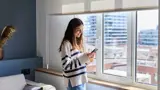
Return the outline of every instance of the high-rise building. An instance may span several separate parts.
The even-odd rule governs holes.
[[[123,12],[118,12],[120,13],[112,13],[104,14],[104,37],[105,45],[122,45],[127,43],[127,14]],[[86,40],[84,41],[87,43],[91,45],[95,45],[96,37],[96,26],[97,24],[96,15],[90,15],[92,16],[87,16],[84,20],[85,26],[84,35]]]
[[[95,46],[96,38],[96,16],[94,15],[90,15],[92,16],[87,16],[84,20],[85,27],[84,31],[85,43],[87,43],[87,44]]]
[[[123,45],[127,43],[127,14],[123,12],[119,12],[117,13],[110,13],[104,14],[104,41],[106,45]]]
[[[158,26],[156,29],[142,30],[139,32],[138,37],[138,44],[141,45],[153,45],[151,46],[156,45],[158,45]]]

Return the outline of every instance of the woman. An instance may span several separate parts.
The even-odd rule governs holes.
[[[65,84],[67,88],[67,90],[86,90],[85,83],[88,82],[87,76],[86,73],[86,65],[88,62],[92,62],[93,59],[95,55],[95,53],[84,53],[83,40],[83,23],[80,19],[76,18],[73,18],[69,23],[65,32],[65,34],[60,46],[59,50],[61,53],[62,61],[63,73]]]

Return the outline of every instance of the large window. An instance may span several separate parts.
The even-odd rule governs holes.
[[[137,14],[137,48],[136,69],[136,81],[142,83],[149,84],[153,84],[153,85],[157,84],[157,69],[158,51],[158,10],[146,10],[142,11],[138,11]]]
[[[158,49],[158,10],[141,10],[139,11],[111,12],[95,14],[88,14],[78,15],[76,16],[80,18],[83,20],[84,24],[84,38],[85,46],[87,47],[87,51],[89,52],[95,48],[99,48],[100,50],[97,55],[94,62],[90,63],[87,68],[88,72],[90,72],[94,73],[97,77],[103,77],[104,81],[106,79],[105,78],[110,81],[116,81],[124,80],[133,82],[134,81],[138,83],[136,84],[140,83],[144,85],[149,85],[147,84],[156,85],[157,83],[157,71]],[[97,38],[98,38],[101,37],[99,42],[97,42]],[[110,79],[110,76],[114,76],[112,77]],[[125,77],[122,79],[120,78]],[[135,76],[135,81],[134,79]]]

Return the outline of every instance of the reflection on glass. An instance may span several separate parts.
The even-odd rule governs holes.
[[[128,13],[126,12],[115,12],[113,13],[105,13],[104,16],[104,60],[104,68],[103,72],[107,74],[109,74],[121,76],[127,76],[127,27]]]
[[[136,81],[142,83],[156,85],[157,83],[157,69],[158,51],[158,10],[147,10],[143,11],[138,11],[137,14],[137,56],[136,77]]]

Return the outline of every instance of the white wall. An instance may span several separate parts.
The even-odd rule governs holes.
[[[48,22],[46,18],[47,18],[49,14],[60,13],[61,13],[61,0],[36,0],[36,17],[37,21],[36,19],[37,23],[37,54],[38,56],[42,56],[44,60],[43,62],[43,66],[46,67],[46,60],[50,59],[49,58],[48,51],[47,52],[48,47],[48,43],[47,41],[48,39],[47,34],[48,36],[47,24]]]
[[[67,15],[63,16],[64,15],[59,16],[55,16],[51,15],[50,17],[49,15],[49,23],[50,21],[49,26],[49,31],[50,29],[49,34],[49,53],[50,51],[49,56],[49,62],[47,59],[47,63],[49,63],[49,68],[52,68],[58,71],[61,70],[61,58],[60,54],[58,50],[61,43],[61,41],[64,35],[64,33],[68,24],[68,23],[70,20],[71,19],[75,16],[71,15]]]
[[[35,81],[41,83],[49,84],[53,85],[56,89],[57,90],[66,90],[64,84],[63,78],[58,76],[56,76],[49,74],[41,72],[35,72]]]
[[[46,39],[44,34],[42,33],[46,33],[45,30],[45,22],[46,24],[45,20],[44,16],[45,18],[45,1],[43,0],[36,0],[36,21],[37,35],[37,55],[39,56],[43,56],[45,59],[46,55],[45,57],[45,51],[44,53],[45,49],[45,41]],[[40,42],[41,40],[41,44]]]
[[[123,8],[127,8],[134,7],[134,8],[141,7],[147,7],[158,6],[158,0],[123,0]]]

